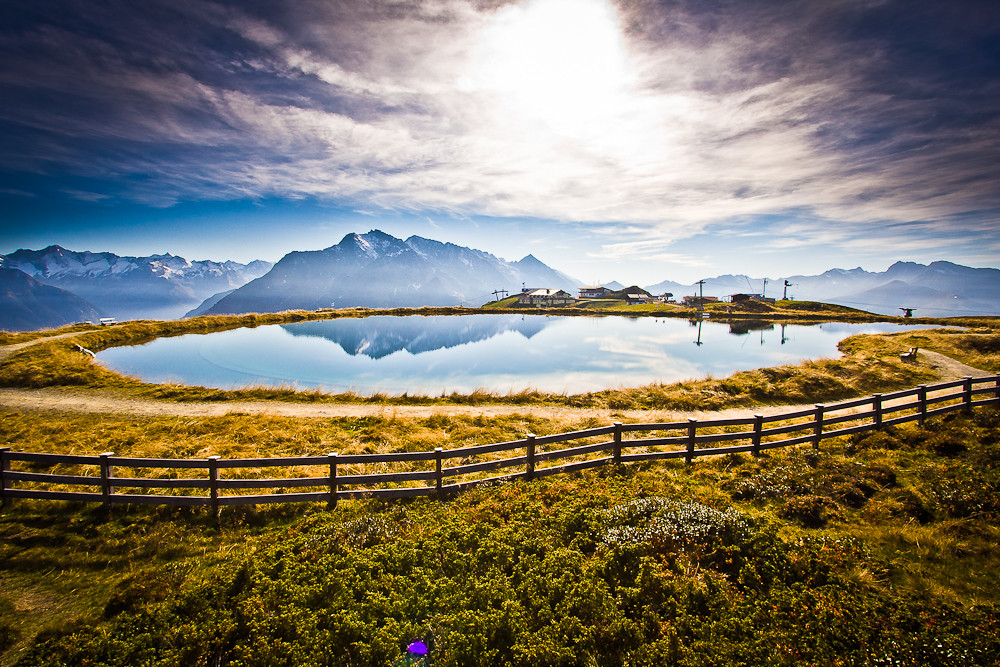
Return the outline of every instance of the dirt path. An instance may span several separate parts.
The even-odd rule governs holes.
[[[993,375],[993,373],[967,365],[943,354],[928,350],[919,350],[916,363],[929,368],[937,373],[942,381],[957,379],[969,376],[974,377],[985,377]]]
[[[767,406],[750,409],[736,408],[716,412],[664,410],[618,410],[606,408],[582,408],[540,405],[433,405],[421,406],[360,404],[316,404],[269,401],[183,402],[147,399],[116,395],[110,392],[62,389],[20,389],[0,388],[0,410],[43,411],[154,416],[209,417],[238,413],[307,418],[356,417],[370,416],[424,418],[435,415],[457,415],[494,417],[513,414],[536,416],[566,422],[574,422],[593,417],[603,421],[670,421],[691,418],[719,418],[752,414],[770,414],[789,410],[789,406]]]
[[[69,333],[59,334],[15,344],[10,345],[0,346],[0,362],[16,352],[36,344],[74,337],[87,332],[71,332]]]
[[[797,406],[778,406],[729,409],[717,412],[664,410],[617,410],[605,408],[578,408],[559,406],[480,405],[476,406],[450,405],[417,406],[354,404],[317,404],[270,401],[184,402],[138,398],[110,391],[69,389],[26,389],[0,388],[0,409],[23,411],[47,411],[154,416],[212,417],[235,413],[260,414],[288,417],[315,418],[375,416],[421,418],[437,415],[498,416],[514,414],[538,416],[565,422],[575,422],[590,418],[606,421],[672,421],[690,418],[724,418],[785,412]],[[944,381],[968,376],[983,377],[991,373],[967,365],[937,352],[921,350],[915,363],[930,368]],[[71,337],[78,334],[64,334],[35,341],[0,347],[0,361],[15,351],[42,341]]]

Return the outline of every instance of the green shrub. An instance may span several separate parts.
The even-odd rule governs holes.
[[[751,523],[732,508],[722,511],[694,502],[680,502],[662,498],[643,498],[607,511],[603,540],[610,544],[647,544],[653,551],[671,553],[680,551],[696,554],[709,552],[718,545],[738,544],[748,537]]]
[[[968,447],[966,443],[967,439],[958,434],[952,433],[936,433],[926,440],[926,446],[940,456],[952,457],[966,451]]]
[[[789,498],[777,513],[783,518],[795,521],[807,528],[819,528],[825,526],[830,519],[839,518],[835,503],[826,497],[817,495],[803,495]]]

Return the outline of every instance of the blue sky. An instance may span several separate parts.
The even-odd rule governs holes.
[[[276,260],[289,251],[328,247],[349,232],[378,228],[397,236],[422,235],[517,259],[529,253],[580,280],[651,284],[668,278],[684,282],[724,273],[777,277],[859,266],[880,271],[897,259],[1000,267],[1000,5],[993,0],[837,0],[744,2],[735,0],[287,0],[5,0],[0,15],[0,253],[58,243],[68,248],[142,255],[168,251],[192,259]]]

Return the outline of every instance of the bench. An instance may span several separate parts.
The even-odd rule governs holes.
[[[917,358],[918,347],[911,347],[908,351],[904,353],[900,353],[900,357],[901,361],[913,361]]]

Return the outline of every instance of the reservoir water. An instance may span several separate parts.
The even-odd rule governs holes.
[[[156,339],[146,345],[105,349],[96,356],[100,363],[118,372],[156,383],[172,382],[224,389],[261,385],[318,388],[332,392],[438,395],[451,392],[470,393],[478,389],[501,393],[530,389],[567,394],[712,376],[723,377],[736,371],[838,356],[837,342],[853,334],[891,332],[924,327],[884,323],[793,325],[762,323],[737,325],[701,320],[616,317],[568,317],[510,314],[458,316],[381,316],[314,321]]]

